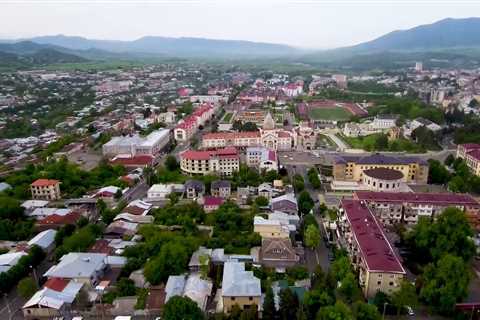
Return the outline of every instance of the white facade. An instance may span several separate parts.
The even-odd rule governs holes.
[[[166,129],[151,132],[147,137],[142,137],[138,135],[114,137],[102,147],[103,155],[106,156],[111,157],[119,155],[129,155],[133,156],[142,155],[149,155],[154,156],[160,152],[163,148],[167,146],[170,141],[170,130]]]

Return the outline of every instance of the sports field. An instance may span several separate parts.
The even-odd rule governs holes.
[[[328,107],[326,108],[313,108],[309,110],[309,115],[312,119],[317,120],[333,120],[342,121],[350,119],[352,115],[351,113],[343,108],[337,107]]]

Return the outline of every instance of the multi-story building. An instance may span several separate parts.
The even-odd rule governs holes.
[[[398,115],[386,114],[380,114],[376,116],[375,117],[371,125],[374,130],[380,130],[389,129],[396,126],[396,122],[399,117]]]
[[[400,283],[405,277],[406,273],[376,218],[364,202],[356,200],[342,200],[340,222],[337,231],[342,244],[348,252],[351,261],[355,269],[359,274],[359,284],[366,298],[373,298],[379,290],[389,295],[393,293],[400,288]]]
[[[253,131],[251,132],[245,131],[243,132],[224,132],[208,133],[203,135],[202,140],[202,147],[205,149],[218,148],[233,147],[240,148],[255,147],[260,146],[261,142],[261,135],[260,131]]]
[[[472,217],[477,216],[480,209],[480,204],[470,196],[465,194],[445,193],[422,193],[400,192],[382,192],[358,191],[354,193],[353,198],[368,205],[383,224],[388,225],[398,223],[417,224],[419,217],[434,217],[439,214],[448,207],[455,207],[465,212]]]
[[[180,153],[180,167],[182,171],[188,174],[202,174],[204,175],[211,174],[230,175],[239,170],[240,162],[239,154],[235,148],[225,148],[211,151],[198,151],[188,150]]]
[[[170,130],[166,129],[154,131],[145,137],[142,137],[137,134],[133,135],[116,137],[112,138],[110,141],[103,145],[102,150],[104,156],[109,157],[114,157],[120,155],[127,155],[131,157],[141,156],[144,155],[155,156],[170,143]]]
[[[428,177],[428,164],[425,160],[416,157],[390,156],[389,156],[378,153],[366,156],[338,156],[334,158],[333,174],[334,180],[341,181],[350,181],[361,182],[363,179],[364,171],[377,168],[385,168],[400,171],[403,175],[402,182],[413,184],[426,184]]]
[[[223,313],[229,313],[234,305],[238,305],[241,310],[252,308],[254,306],[259,309],[261,302],[261,280],[255,277],[252,271],[246,271],[244,262],[228,261],[224,265],[222,285],[222,291],[221,295],[223,303]]]
[[[60,181],[51,179],[38,179],[30,185],[31,195],[32,193],[32,199],[41,200],[57,200],[61,198],[60,185]]]
[[[288,222],[274,219],[266,219],[260,216],[254,216],[254,232],[258,233],[262,238],[284,238],[289,239],[291,232],[295,231],[296,229],[294,225],[290,225]]]
[[[276,152],[262,147],[249,147],[246,151],[246,162],[248,166],[252,167],[256,167],[260,170],[271,171],[271,170],[278,171],[278,161]]]
[[[245,110],[240,112],[236,115],[235,120],[237,120],[243,122],[243,123],[250,122],[254,123],[258,125],[262,125],[266,115],[266,112],[263,110],[255,110],[251,109],[249,110]]]
[[[177,141],[184,142],[189,140],[196,133],[200,126],[203,126],[214,116],[216,108],[210,104],[203,104],[203,105],[194,110],[194,112],[181,121],[174,129],[174,139]]]
[[[473,174],[480,176],[480,144],[470,143],[458,145],[456,154],[457,158],[464,159],[467,165]]]

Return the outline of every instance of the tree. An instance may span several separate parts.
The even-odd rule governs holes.
[[[276,311],[273,291],[270,285],[268,285],[267,288],[265,297],[263,305],[263,313],[262,319],[267,320],[274,320],[276,317]]]
[[[311,197],[309,193],[306,191],[302,191],[299,196],[298,203],[299,212],[303,215],[305,215],[309,213],[314,207],[314,202]]]
[[[319,309],[320,308],[326,306],[331,305],[335,302],[335,298],[332,297],[324,288],[316,289],[308,291],[305,294],[303,303],[308,319],[314,319]]]
[[[320,308],[316,318],[318,320],[353,320],[353,316],[351,311],[347,305],[339,301],[338,301],[332,306],[328,306]]]
[[[383,134],[381,134],[376,138],[375,143],[375,150],[384,150],[388,148],[388,139],[387,135]]]
[[[275,180],[281,179],[277,171],[273,170],[268,170],[270,171],[265,172],[264,176],[264,180],[267,182],[273,182]]]
[[[335,259],[335,261],[333,262],[329,271],[334,277],[336,281],[340,281],[346,277],[348,273],[352,273],[352,268],[348,257],[344,256]]]
[[[384,308],[387,308],[384,310],[388,310],[387,306],[391,305],[391,301],[389,296],[383,292],[378,290],[374,297],[373,301],[373,305],[380,311],[383,312]]]
[[[429,176],[428,174],[429,183],[436,184],[443,184],[447,183],[450,179],[450,174],[448,170],[437,160],[430,159],[429,161],[428,159],[429,167]]]
[[[322,186],[321,185],[320,179],[319,179],[317,170],[314,168],[310,168],[307,173],[309,181],[313,188],[318,189]]]
[[[456,303],[467,296],[470,277],[468,265],[460,258],[446,253],[437,263],[432,263],[426,266],[423,275],[423,280],[424,284],[420,292],[420,297],[427,303],[435,307],[440,312],[447,315],[452,313]]]
[[[260,207],[268,206],[269,202],[267,198],[263,196],[258,196],[255,200],[255,204]]]
[[[456,176],[452,178],[448,184],[448,187],[449,191],[453,192],[457,192],[464,193],[467,191],[467,186],[466,182],[463,177],[458,176]]]
[[[345,297],[348,302],[353,302],[354,298],[359,296],[360,294],[360,290],[358,287],[358,282],[355,276],[352,272],[350,272],[342,279],[341,280],[339,290],[340,293]]]
[[[119,296],[134,296],[136,292],[135,284],[134,284],[133,280],[126,278],[121,278],[117,283],[116,287],[119,294]]]
[[[289,288],[286,288],[281,290],[279,295],[280,297],[279,309],[280,319],[285,320],[295,319],[299,303],[297,295]]]
[[[20,281],[17,286],[17,290],[20,296],[25,299],[29,299],[37,290],[37,285],[34,280],[30,277],[26,277],[21,280]]]
[[[308,248],[313,249],[314,249],[319,245],[320,241],[320,233],[317,226],[310,224],[307,228],[305,232],[305,244]]]
[[[185,319],[198,320],[203,320],[204,318],[203,314],[201,310],[196,303],[187,297],[174,296],[165,304],[163,312],[163,320],[181,320]]]
[[[176,158],[172,155],[168,155],[165,161],[165,167],[170,171],[174,171],[178,169],[179,167],[179,165]]]
[[[397,309],[397,314],[400,315],[402,309],[406,306],[414,307],[418,304],[418,300],[415,286],[409,282],[404,280],[401,283],[400,289],[393,293],[391,299],[393,304]]]
[[[445,165],[450,167],[453,163],[455,160],[455,158],[453,154],[449,154],[445,160],[444,163]]]
[[[306,309],[304,305],[302,305],[304,304],[300,305],[297,311],[296,316],[296,320],[306,320],[308,319]]]
[[[169,275],[180,274],[185,271],[189,260],[189,254],[184,246],[179,243],[170,242],[163,245],[158,256],[148,261],[145,266],[144,273],[147,280],[152,284],[158,284],[167,280]]]
[[[258,129],[257,125],[255,123],[251,122],[246,122],[242,127],[242,131],[257,131]]]
[[[304,180],[302,176],[298,174],[295,174],[293,178],[293,185],[296,192],[300,192],[304,190],[305,188],[304,184]]]
[[[353,304],[352,310],[353,308],[353,314],[356,320],[379,320],[381,319],[381,315],[377,309],[376,305],[367,304],[361,301],[358,301]]]

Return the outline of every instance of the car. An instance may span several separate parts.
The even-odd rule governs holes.
[[[406,310],[407,310],[407,314],[410,316],[414,316],[415,314],[413,310],[410,306],[405,306]]]

